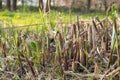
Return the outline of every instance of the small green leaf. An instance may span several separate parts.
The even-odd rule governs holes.
[[[112,11],[116,11],[117,9],[117,7],[114,3],[111,8],[112,8]]]
[[[33,50],[36,51],[37,49],[35,42],[31,42],[31,44],[30,45]]]

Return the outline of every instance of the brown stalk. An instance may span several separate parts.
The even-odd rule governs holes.
[[[68,51],[66,49],[66,52],[64,56],[64,70],[67,71],[68,70],[68,66],[67,55]]]
[[[73,52],[74,54],[73,47],[73,43],[74,42],[70,41],[69,46],[69,58],[72,59],[73,59],[73,55],[74,57]]]
[[[97,28],[95,20],[91,21],[93,22],[94,30],[98,33],[100,40],[101,38],[101,34],[99,32],[98,28]]]
[[[104,75],[92,73],[88,74],[90,73],[86,74],[74,73],[71,71],[64,71],[64,74],[67,75],[74,76],[82,78],[95,77],[99,77],[99,78],[103,76]]]
[[[105,36],[106,46],[106,50],[108,50],[109,43],[108,32],[108,19],[106,19],[105,22]]]
[[[77,54],[77,46],[76,41],[77,43],[76,39],[77,35],[75,34],[77,34],[76,29],[76,25],[74,23],[72,27],[73,35],[73,45],[75,45],[74,50],[75,48],[74,56],[74,60],[76,60]]]
[[[58,33],[59,40],[59,44],[60,52],[62,52],[63,48],[63,41],[61,33]]]
[[[89,49],[88,51],[90,54],[90,52],[92,48],[92,30],[90,25],[88,23],[88,43],[89,47],[88,45]]]
[[[2,51],[4,52],[2,52],[4,56],[4,57],[8,57],[7,56],[4,50]]]
[[[94,25],[95,25],[93,20],[92,32],[92,37],[93,45],[93,49],[97,48],[96,47],[96,39],[95,41],[96,37],[96,33]]]
[[[77,41],[75,42],[76,54],[76,61],[79,61],[80,56],[79,58],[80,55],[80,53],[79,49],[80,51],[79,42]]]
[[[61,59],[59,47],[59,42],[57,38],[56,43],[56,48],[55,61],[57,61],[61,66]]]
[[[83,50],[84,49],[80,49],[80,62],[84,67],[86,64],[86,56]]]
[[[32,65],[26,56],[25,55],[26,61],[28,64],[32,73],[35,78],[36,76],[35,70],[34,70]]]
[[[96,24],[96,26],[99,25],[102,27],[103,30],[104,27],[102,23],[105,19],[104,18],[101,22],[99,18],[99,17],[94,18],[100,23]]]
[[[7,56],[6,53],[6,44],[4,42],[3,47],[3,52],[2,52],[5,58]]]
[[[79,18],[79,16],[77,16],[77,22],[78,32],[80,29]]]
[[[73,24],[73,34],[74,38],[76,38],[76,34],[77,34],[76,30],[76,26],[77,25]]]
[[[82,21],[81,19],[80,24],[80,30],[83,31],[84,30],[83,25],[85,21]]]
[[[105,22],[106,18],[102,20],[101,21],[97,19],[96,19],[99,23],[96,24],[96,26],[101,25],[102,28],[104,28],[103,24],[101,23]]]
[[[62,27],[61,38],[65,38],[64,37],[65,32],[64,34],[64,28],[65,27],[61,26]]]
[[[84,34],[80,37],[79,38],[79,52],[80,56],[79,54],[80,58],[79,59],[81,60],[79,60],[81,64],[85,66],[86,64],[86,56],[84,52],[85,46],[85,40],[84,42],[85,38],[85,34]]]
[[[120,71],[120,67],[119,67],[114,70],[108,73],[110,74],[107,75],[105,76],[109,76],[113,75],[119,71]]]
[[[106,51],[106,45],[105,36],[102,37],[101,46],[104,51]]]
[[[79,61],[80,61],[80,44],[79,39],[80,35],[79,37],[80,33],[80,26],[79,21],[79,17],[77,15],[77,19],[76,32],[76,42],[75,43],[77,55],[76,56],[76,60]]]
[[[120,66],[120,43],[118,43],[118,54],[119,54],[119,60],[118,61],[119,62],[119,66]],[[120,40],[120,39],[119,39]],[[120,41],[119,41],[120,42]]]
[[[72,63],[72,71],[75,72],[76,72],[77,68],[78,64],[77,66],[77,62],[76,64],[74,60]]]
[[[101,80],[105,80],[104,79],[109,72],[114,68],[115,68],[116,64],[117,66],[117,61],[106,71],[105,72],[101,78]]]
[[[20,63],[21,70],[23,73],[23,69],[24,69],[22,64],[22,60],[20,56],[21,55],[18,55],[18,59]]]
[[[48,34],[47,41],[47,55],[51,55],[50,54],[50,39]],[[50,56],[48,56],[48,57],[49,57]]]
[[[45,54],[43,52],[42,57],[42,66],[45,67]]]
[[[99,64],[95,62],[95,66],[94,71],[95,74],[99,74],[100,70],[98,65]]]
[[[109,69],[110,66],[113,61],[113,56],[114,50],[112,49],[110,53],[109,61],[107,66]]]
[[[81,64],[80,62],[76,61],[74,62],[77,63],[88,73],[90,73],[88,69]]]

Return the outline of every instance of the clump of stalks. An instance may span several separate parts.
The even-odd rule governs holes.
[[[81,19],[77,16],[76,18],[76,22],[62,25],[64,24],[61,17],[59,22],[56,25],[55,23],[53,28],[52,23],[50,23],[50,25],[44,23],[33,30],[30,30],[30,28],[20,30],[16,28],[14,30],[11,26],[11,28],[4,28],[0,27],[0,44],[1,48],[0,51],[1,55],[0,60],[0,72],[3,74],[0,74],[1,79],[7,78],[12,79],[49,79],[47,78],[54,79],[68,79],[72,78],[77,79],[85,79],[89,78],[94,79],[110,79],[113,74],[112,79],[118,79],[118,74],[120,70],[119,66],[120,64],[120,48],[119,50],[120,44],[120,36],[119,32],[117,19],[120,17],[116,16],[112,16],[112,21],[108,16],[100,21],[99,17],[95,17],[94,19],[86,21]],[[42,14],[39,14],[45,16],[43,17],[42,18],[43,22],[47,22],[45,20],[47,16]]]

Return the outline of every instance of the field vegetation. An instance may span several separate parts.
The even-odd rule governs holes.
[[[59,9],[55,7],[49,12],[44,14],[41,10],[37,11],[25,10],[28,9],[12,12],[6,10],[1,12],[0,13],[0,68],[0,79],[8,79],[15,80],[19,79],[26,80],[32,80],[36,79],[41,80],[78,80],[119,80],[120,62],[120,26],[119,22],[120,18],[117,12],[117,8],[113,4],[111,12],[101,12],[97,11],[91,12],[82,11],[78,10],[74,11],[67,9],[62,9],[64,8]]]

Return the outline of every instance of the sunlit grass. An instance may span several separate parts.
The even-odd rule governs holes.
[[[29,12],[25,12],[19,11],[21,12],[15,12],[4,11],[0,12],[0,19],[1,19],[6,22],[13,25],[18,25],[33,24],[41,24],[43,23],[42,18],[42,17],[39,12],[32,12],[34,11]],[[76,16],[78,16],[82,19],[91,19],[92,17],[99,16],[101,18],[105,17],[104,16],[104,13],[100,12],[102,13],[97,12],[89,13],[83,13],[79,11],[75,13],[76,12],[67,13],[69,12],[61,12],[53,10],[50,11],[52,12],[46,15],[45,16],[46,23],[53,22],[59,22],[60,18],[61,18],[64,23],[69,23],[67,22],[74,21],[72,22],[76,21]]]

